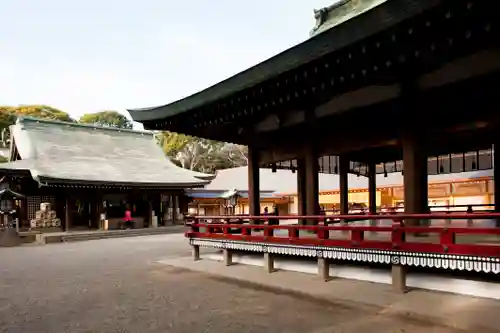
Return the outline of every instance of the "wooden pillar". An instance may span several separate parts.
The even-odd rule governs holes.
[[[226,266],[229,266],[233,264],[233,252],[231,250],[227,249],[223,249],[223,259]]]
[[[174,193],[171,197],[172,216],[172,224],[175,225],[177,224],[177,216],[178,198],[178,194]]]
[[[315,150],[313,146],[307,146],[304,153],[305,169],[305,187],[306,201],[305,206],[307,215],[312,216],[319,214],[319,179],[318,174],[319,172],[318,157]],[[311,220],[306,223],[311,224],[315,224],[319,221],[315,220]]]
[[[306,175],[305,162],[303,158],[297,159],[297,215],[306,215],[306,199],[305,201],[306,195]],[[299,219],[298,224],[304,225],[306,220],[303,219]]]
[[[267,273],[271,273],[275,271],[274,264],[274,256],[271,254],[266,252],[265,254],[264,252],[264,268]]]
[[[500,213],[500,139],[494,144],[493,159],[493,166],[494,182],[493,186],[494,196],[494,204],[495,212]],[[500,228],[500,219],[497,219],[496,226]]]
[[[340,198],[340,215],[347,215],[349,212],[349,197],[348,178],[350,163],[349,159],[344,156],[339,156],[339,176]]]
[[[404,187],[404,196],[405,214],[411,214],[428,213],[428,164],[427,155],[425,149],[425,136],[415,130],[425,128],[424,119],[417,116],[420,108],[426,108],[421,102],[420,93],[415,73],[411,72],[406,73],[402,73],[401,92],[400,96],[402,111],[410,117],[404,120],[406,124],[401,128],[401,139],[403,155]],[[405,224],[414,225],[425,224],[429,221],[421,220],[405,220]]]
[[[324,258],[319,258],[317,259],[318,269],[318,274],[319,278],[325,281],[328,281],[330,278],[329,271],[329,267],[330,267],[328,259]]]
[[[26,226],[29,228],[31,228],[30,221],[28,215],[28,201],[26,197],[25,196],[22,200],[22,205],[21,209],[22,213],[21,214],[21,218],[20,225],[22,226]]]
[[[396,292],[403,293],[407,291],[406,280],[406,275],[407,273],[405,267],[401,265],[394,265],[393,263],[391,271],[392,283],[393,288]]]
[[[92,193],[88,193],[93,196],[92,197],[90,201],[90,224],[91,228],[99,228],[100,222],[100,213],[101,209],[100,208],[102,205],[102,201],[100,197],[100,193],[94,192]]]
[[[66,193],[65,208],[65,223],[64,225],[65,231],[69,231],[71,227],[71,200],[69,199],[67,194]]]
[[[182,191],[179,195],[179,211],[186,216],[189,210],[189,206],[190,200],[188,196],[186,196],[184,191]]]
[[[260,179],[259,158],[259,154],[258,150],[254,147],[248,147],[248,191],[249,213],[250,216],[256,216],[260,215]]]
[[[192,246],[192,250],[193,260],[195,261],[199,261],[200,259],[200,246],[198,245],[194,245]]]
[[[404,198],[405,214],[419,214],[428,213],[428,189],[427,168],[428,164],[427,160],[427,156],[423,147],[418,141],[416,135],[404,135],[402,140],[403,152],[404,184]],[[406,222],[411,225],[417,225],[424,221],[420,221],[413,219]]]
[[[148,223],[149,227],[153,227],[152,221],[153,219],[153,207],[151,195],[147,197],[148,203]]]
[[[368,166],[368,179],[369,187],[368,185],[369,195],[369,213],[373,215],[377,214],[377,200],[376,177],[376,167],[375,163],[369,163]],[[370,219],[370,225],[375,225],[377,224],[377,220]]]

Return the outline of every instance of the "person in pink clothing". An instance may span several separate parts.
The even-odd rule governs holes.
[[[129,206],[126,206],[125,214],[123,219],[125,228],[129,228],[133,227],[133,224],[132,213]]]

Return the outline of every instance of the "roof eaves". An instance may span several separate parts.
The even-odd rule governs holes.
[[[157,188],[197,188],[202,187],[209,183],[209,181],[190,182],[186,183],[182,182],[178,183],[168,183],[134,182],[120,182],[100,180],[94,180],[67,179],[50,177],[46,176],[38,175],[35,179],[43,185],[71,184],[80,185],[96,185],[100,186],[121,187],[119,186],[128,187],[134,187]]]

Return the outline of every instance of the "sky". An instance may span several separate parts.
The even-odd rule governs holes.
[[[47,104],[67,112],[76,119],[83,114],[105,110],[115,110],[126,114],[126,109],[166,104],[192,94],[235,74],[305,40],[314,25],[313,10],[330,5],[335,0],[182,0],[0,0],[0,105]]]

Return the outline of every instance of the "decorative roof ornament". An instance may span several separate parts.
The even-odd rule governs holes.
[[[310,33],[310,37],[315,36],[325,31],[357,16],[387,1],[388,0],[339,0],[327,7],[316,10],[314,10],[314,17],[316,20],[316,24]]]

